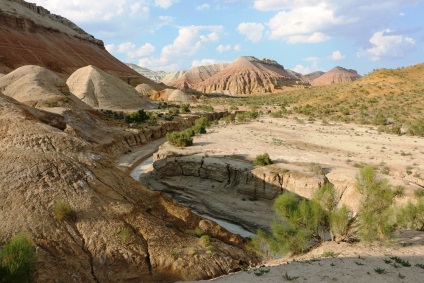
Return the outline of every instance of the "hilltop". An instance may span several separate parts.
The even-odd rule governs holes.
[[[79,68],[89,65],[93,65],[124,79],[135,86],[141,83],[155,84],[154,83],[133,70],[107,52],[102,41],[87,33],[69,20],[58,15],[52,14],[44,8],[21,0],[6,0],[0,2],[0,32],[2,39],[0,46],[0,73],[7,73],[19,67],[26,65],[36,65],[44,67],[61,74],[68,76]]]

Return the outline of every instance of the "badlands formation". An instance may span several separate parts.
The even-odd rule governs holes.
[[[331,183],[336,187],[338,205],[348,204],[356,214],[362,200],[355,187],[356,168],[365,163],[380,169],[391,184],[405,187],[404,195],[396,204],[405,203],[424,187],[423,143],[421,137],[380,133],[375,127],[311,119],[307,123],[299,112],[283,118],[272,118],[266,114],[282,110],[282,101],[259,107],[265,114],[252,122],[228,123],[229,107],[195,95],[204,92],[236,95],[273,93],[306,86],[321,78],[325,85],[357,79],[356,73],[338,67],[326,74],[301,75],[286,69],[275,61],[244,56],[231,63],[190,70],[175,84],[191,93],[155,83],[136,72],[107,53],[102,43],[67,20],[33,4],[20,0],[0,1],[0,32],[4,38],[0,45],[0,193],[0,257],[4,259],[3,246],[22,231],[29,238],[36,255],[30,278],[34,282],[170,282],[213,278],[264,263],[266,258],[252,250],[249,240],[198,214],[202,214],[230,221],[254,233],[258,227],[268,231],[274,217],[271,204],[281,194],[290,191],[307,200],[324,183]],[[424,264],[423,233],[406,231],[390,246],[326,242],[306,254],[266,264],[279,264],[276,268],[261,267],[219,279],[224,282],[248,282],[252,281],[280,282],[282,278],[314,282],[376,282],[403,279],[407,282],[420,282],[424,274],[420,265],[399,270],[393,265],[383,266],[383,257],[400,256],[414,264]],[[194,146],[178,149],[163,141],[167,133],[184,130],[194,125],[201,115],[212,121],[223,119],[201,136],[194,136]],[[153,171],[141,174],[139,183],[130,176],[130,171],[159,147],[154,156]],[[139,109],[150,110],[147,123],[127,122],[124,115]],[[215,108],[213,112],[192,113],[175,116],[176,102],[191,103],[191,110]],[[263,167],[252,166],[254,156],[268,152],[275,164]],[[392,87],[405,77],[398,72],[378,88]],[[66,218],[60,218],[55,208],[61,203],[67,203],[71,209]],[[168,110],[161,109],[153,99],[173,102]],[[231,110],[233,115],[250,110],[247,104]],[[341,255],[336,259],[316,259],[324,254]],[[359,83],[378,84],[371,76]],[[384,266],[386,275],[377,274],[376,269]],[[0,276],[5,275],[3,260],[0,266]],[[354,116],[351,108],[344,116]],[[280,99],[275,93],[267,98]],[[409,111],[419,117],[421,113]]]

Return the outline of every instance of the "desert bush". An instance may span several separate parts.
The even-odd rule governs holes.
[[[330,231],[335,240],[342,240],[346,239],[349,235],[352,223],[352,211],[344,204],[341,208],[336,208],[331,212],[329,221],[330,225]]]
[[[131,238],[131,234],[130,229],[129,229],[125,227],[120,229],[116,232],[117,235],[124,244],[125,242],[125,244],[129,242]]]
[[[367,165],[362,168],[356,178],[356,189],[362,194],[363,200],[358,214],[359,234],[360,239],[365,241],[384,240],[390,238],[394,231],[393,214],[392,205],[396,196],[394,191],[386,179],[377,179],[375,171],[373,167]]]
[[[325,174],[325,170],[321,164],[312,162],[309,165],[309,170],[313,173],[317,174],[318,175],[323,175]]]
[[[327,214],[318,202],[314,200],[300,200],[294,193],[284,193],[275,200],[273,208],[280,219],[274,221],[271,227],[271,232],[270,236],[262,232],[257,235],[264,238],[273,252],[280,254],[291,252],[295,254],[305,252],[312,237],[321,242],[323,229],[328,226],[327,221]]]
[[[210,246],[211,240],[210,236],[206,235],[202,235],[199,239],[199,243],[202,247],[206,248]]]
[[[250,111],[248,112],[236,114],[235,119],[239,122],[245,122],[253,120],[258,118],[260,115],[258,111]]]
[[[76,215],[74,211],[68,202],[61,200],[59,200],[55,202],[53,209],[53,214],[54,218],[58,221],[73,221],[76,219]]]
[[[125,115],[125,122],[129,124],[130,123],[138,123],[143,122],[149,119],[149,118],[148,114],[143,110],[145,109],[141,109],[139,110],[131,113],[127,115]]]
[[[268,153],[264,153],[257,156],[256,157],[253,162],[254,165],[259,166],[264,166],[269,165],[273,163]]]
[[[424,231],[424,200],[419,199],[416,205],[409,201],[406,205],[402,207],[398,210],[397,219],[399,226],[408,229],[413,229],[421,231]]]
[[[190,113],[190,104],[182,104],[180,105],[181,113]]]
[[[412,122],[407,132],[407,133],[411,135],[424,137],[424,120],[420,120]]]
[[[0,282],[29,282],[30,277],[30,273],[34,265],[36,256],[35,249],[31,243],[29,238],[26,234],[20,233],[10,240],[10,242],[0,248]]]
[[[199,238],[204,234],[204,232],[200,227],[196,227],[194,231],[195,235]]]
[[[175,132],[167,133],[166,137],[168,142],[172,145],[178,147],[185,147],[190,146],[193,144],[193,140],[191,135],[189,131],[183,131],[181,132]]]
[[[229,114],[231,115],[228,115],[220,119],[221,122],[222,120],[225,124],[229,125],[227,124],[234,123],[235,121],[235,115]]]

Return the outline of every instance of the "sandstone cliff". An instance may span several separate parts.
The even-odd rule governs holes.
[[[355,70],[347,69],[340,67],[336,67],[315,79],[310,82],[312,86],[331,85],[331,84],[340,83],[344,83],[351,82],[361,77]]]
[[[300,79],[285,70],[283,66],[272,60],[268,59],[264,59],[260,60],[254,57],[247,56],[243,56],[238,58],[228,66],[209,78],[200,83],[196,84],[193,88],[204,93],[211,93],[216,92],[234,95],[245,94],[268,93],[279,91],[288,86],[291,87],[302,83]]]
[[[69,75],[79,68],[89,65],[94,65],[98,67],[128,80],[135,79],[140,83],[144,82],[153,83],[145,78],[115,58],[106,51],[102,41],[94,38],[70,21],[60,16],[52,14],[44,8],[22,0],[5,0],[0,2],[0,33],[1,37],[0,46],[0,71],[5,73],[25,65],[39,65],[59,73]]]

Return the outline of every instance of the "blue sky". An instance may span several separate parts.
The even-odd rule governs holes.
[[[108,51],[123,62],[134,63],[152,70],[174,71],[188,69],[194,66],[233,61],[238,57],[246,55],[276,60],[285,67],[305,74],[318,70],[326,71],[336,66],[354,69],[363,75],[377,68],[394,68],[412,65],[424,62],[424,1],[412,0],[224,0],[98,0],[94,1],[80,0],[31,0],[42,6],[71,20],[95,37],[103,40]]]

